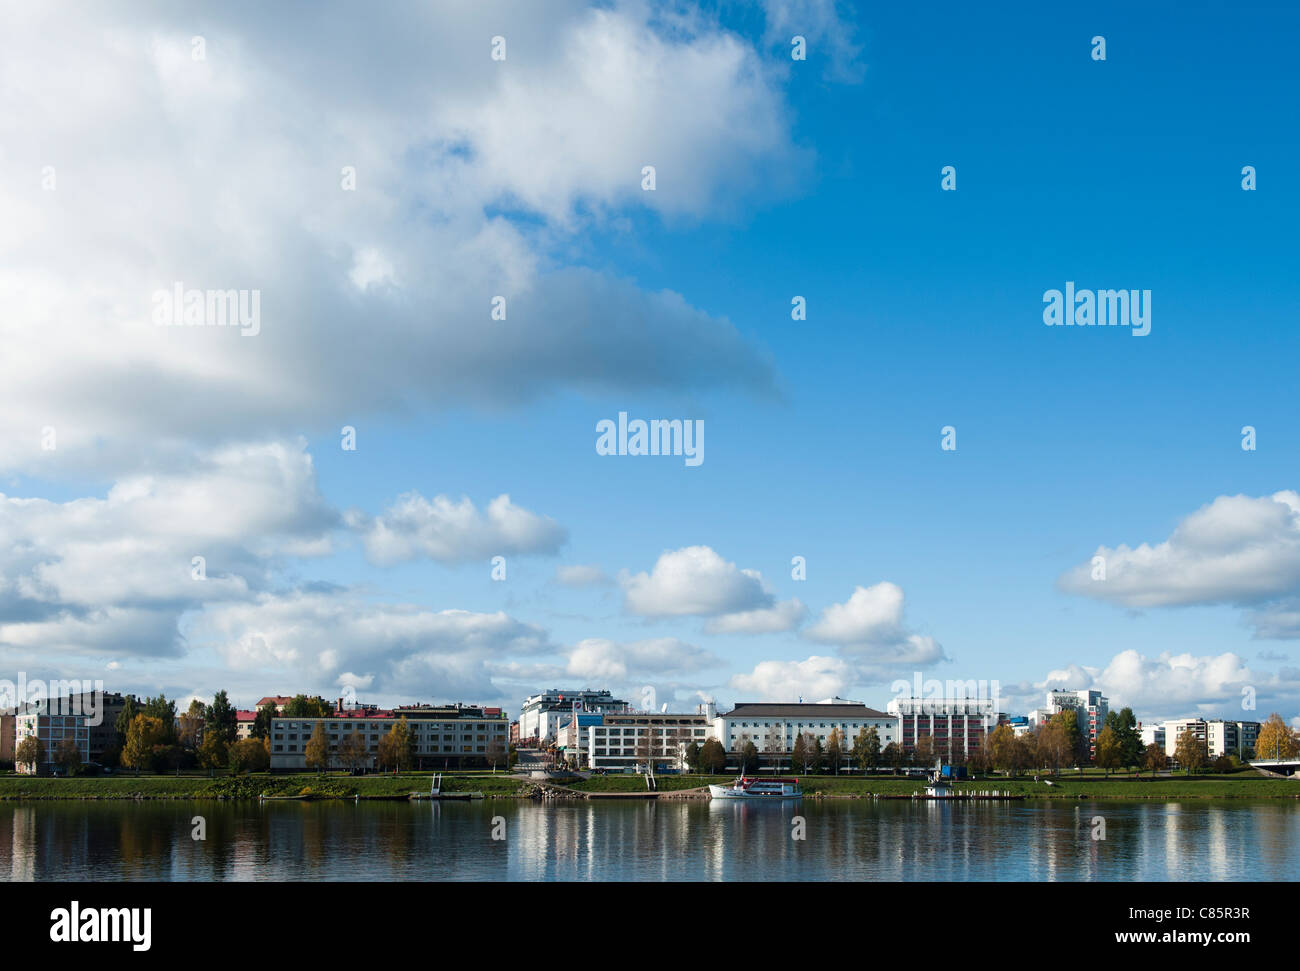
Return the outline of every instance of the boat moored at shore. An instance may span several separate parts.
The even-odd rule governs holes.
[[[799,798],[803,795],[797,778],[750,779],[742,776],[734,783],[726,786],[713,784],[709,785],[710,797],[717,799],[760,799],[775,800]]]

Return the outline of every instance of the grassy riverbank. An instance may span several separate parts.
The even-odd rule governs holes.
[[[392,799],[429,791],[429,774],[357,776],[301,774],[210,778],[205,775],[42,778],[12,775],[0,776],[0,800],[31,799],[256,799],[260,796],[338,799]],[[1049,785],[1029,779],[984,779],[956,784],[957,790],[996,790],[1033,799],[1068,800],[1300,799],[1300,780],[1273,779],[1248,770],[1228,775],[1105,778],[1094,773],[1077,776],[1066,773]],[[806,797],[838,798],[905,797],[921,791],[925,784],[917,779],[893,777],[800,776]],[[532,789],[532,783],[500,774],[467,772],[443,775],[442,786],[444,792],[482,793],[486,798],[519,798]],[[567,786],[579,793],[645,793],[645,783],[639,775],[609,775],[574,781]],[[732,781],[734,776],[659,776],[659,792],[671,792]]]
[[[379,775],[358,777],[303,773],[286,775],[257,774],[234,777],[181,776],[155,775],[69,778],[36,778],[12,775],[0,778],[0,799],[255,799],[260,796],[322,798],[401,798],[413,792],[427,793],[430,786],[429,775]],[[476,792],[488,797],[520,795],[523,783],[504,774],[443,775],[442,790],[448,792]]]

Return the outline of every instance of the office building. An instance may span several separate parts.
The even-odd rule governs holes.
[[[587,726],[588,766],[593,769],[612,771],[632,770],[651,761],[656,771],[679,771],[686,767],[685,754],[692,743],[702,746],[715,727],[707,713],[612,713],[600,715],[600,723]]]
[[[898,740],[909,757],[914,752],[918,738],[929,736],[935,757],[947,760],[962,761],[972,753],[983,748],[987,737],[996,721],[995,700],[959,697],[947,698],[922,698],[909,697],[892,699],[886,709],[897,718]]]
[[[525,699],[520,711],[519,724],[519,737],[522,744],[539,744],[553,741],[560,725],[567,722],[568,718],[574,712],[618,714],[630,711],[630,705],[625,701],[614,698],[608,690],[579,689],[575,690],[551,689]]]

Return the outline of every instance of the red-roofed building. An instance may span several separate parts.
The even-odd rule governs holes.
[[[274,704],[277,712],[282,712],[287,704],[292,700],[292,696],[270,696],[261,698],[254,707],[256,711],[269,704]]]
[[[236,733],[238,741],[252,737],[252,729],[258,712],[250,710],[236,710]]]

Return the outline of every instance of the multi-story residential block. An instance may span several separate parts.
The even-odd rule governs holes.
[[[89,753],[87,761],[100,762],[107,751],[118,747],[116,724],[118,716],[126,705],[127,696],[118,693],[101,692],[71,695],[61,701],[64,714],[78,712],[86,716],[86,725],[89,730]]]
[[[616,770],[632,769],[651,761],[656,770],[680,770],[686,766],[685,754],[692,742],[702,746],[714,730],[714,723],[708,713],[617,713],[600,715],[600,723],[587,726],[587,763],[591,769]]]
[[[1256,748],[1258,736],[1262,726],[1258,721],[1237,721],[1238,731],[1238,757],[1245,759],[1256,757]]]
[[[800,735],[811,735],[825,747],[833,732],[838,732],[845,756],[846,769],[851,769],[849,753],[861,729],[875,728],[882,748],[899,740],[897,716],[869,708],[863,703],[835,698],[813,703],[739,703],[730,711],[714,718],[715,734],[732,757],[731,761],[734,766],[747,742],[752,742],[760,754],[760,762],[776,769],[789,765],[796,740]]]
[[[569,716],[576,711],[588,713],[624,713],[630,711],[630,705],[625,701],[614,698],[608,690],[584,689],[574,690],[551,689],[526,698],[521,708],[519,720],[519,739],[526,744],[553,741],[560,724],[567,724]]]
[[[1205,738],[1209,758],[1215,758],[1225,755],[1235,755],[1239,758],[1248,757],[1253,754],[1261,723],[1220,719],[1210,719],[1205,721]]]
[[[18,762],[15,767],[20,774],[50,774],[55,764],[58,749],[67,739],[76,743],[81,763],[90,761],[90,728],[87,715],[67,703],[67,699],[48,699],[22,707],[15,716],[15,753],[27,738],[34,737],[41,742],[43,756],[41,762],[34,764]]]
[[[886,709],[898,719],[898,740],[907,754],[914,753],[918,738],[929,736],[936,757],[959,760],[982,748],[996,721],[996,700],[960,697],[948,698],[913,698],[893,698]],[[1023,730],[1028,731],[1028,719]]]
[[[1028,716],[1032,726],[1036,728],[1050,720],[1053,716],[1067,710],[1075,710],[1080,731],[1087,738],[1089,757],[1095,757],[1098,736],[1104,727],[1109,708],[1108,699],[1096,690],[1057,690],[1047,691],[1045,708],[1033,710]]]
[[[1227,721],[1220,719],[1208,719],[1206,723],[1206,736],[1208,756],[1213,759],[1225,755],[1236,753],[1240,745],[1240,732],[1238,723],[1234,721]]]
[[[1139,723],[1137,726],[1143,747],[1154,744],[1163,750],[1166,746],[1166,733],[1162,723],[1148,724]]]
[[[1171,759],[1176,758],[1176,752],[1179,739],[1185,731],[1191,730],[1198,742],[1205,746],[1208,753],[1208,724],[1204,719],[1198,718],[1168,720],[1162,723],[1165,735],[1165,753]]]
[[[243,740],[252,737],[252,731],[257,715],[257,711],[253,710],[236,710],[236,736],[237,740]]]
[[[371,707],[340,710],[325,718],[273,718],[270,737],[272,770],[301,770],[306,768],[306,746],[319,723],[324,725],[331,752],[331,767],[346,768],[339,749],[343,741],[354,734],[360,738],[365,754],[361,768],[375,768],[381,739],[400,719],[405,718],[413,741],[417,768],[445,768],[487,765],[494,759],[503,764],[508,752],[509,721],[502,709],[457,705],[439,706],[410,706],[387,711]]]

